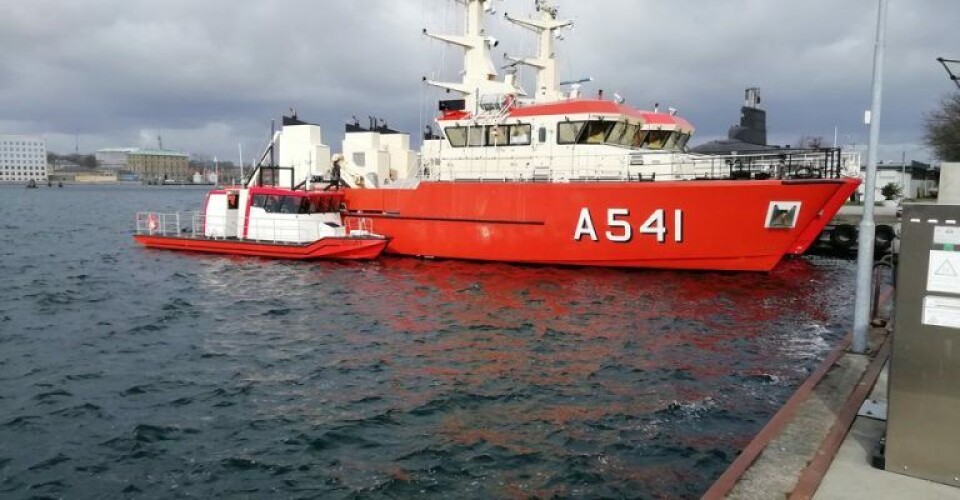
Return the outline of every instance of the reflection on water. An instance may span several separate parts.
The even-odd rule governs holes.
[[[789,261],[769,275],[521,267],[500,264],[385,259],[361,264],[268,262],[137,249],[129,240],[129,216],[137,210],[198,205],[203,192],[167,189],[75,189],[55,198],[42,190],[44,210],[65,210],[57,218],[42,210],[37,198],[4,189],[0,206],[24,220],[7,227],[0,247],[0,272],[13,278],[0,292],[0,495],[548,496],[698,497],[845,330],[853,266],[839,261]]]

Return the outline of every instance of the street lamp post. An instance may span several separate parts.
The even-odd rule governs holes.
[[[909,194],[909,184],[908,180],[906,176],[906,165],[905,161],[906,155],[906,151],[902,151],[901,176],[901,183],[902,191],[901,195],[903,198],[907,198]]]
[[[863,216],[861,221],[858,242],[858,266],[852,351],[863,355],[867,350],[867,333],[870,321],[870,308],[872,296],[872,275],[874,256],[875,223],[874,218],[876,177],[882,102],[885,37],[888,0],[879,0],[878,19],[874,59],[873,89],[872,104],[869,116],[870,134],[867,169],[865,183],[865,194]]]

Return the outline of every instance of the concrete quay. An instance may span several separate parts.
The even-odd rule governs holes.
[[[857,414],[866,399],[886,401],[886,375],[890,349],[889,334],[885,327],[871,330],[869,355],[849,353],[849,340],[834,350],[820,366],[704,495],[705,499],[841,499],[862,499],[877,500],[910,498],[925,499],[960,499],[960,488],[944,485],[876,469],[871,465],[872,455],[886,428],[886,422]]]

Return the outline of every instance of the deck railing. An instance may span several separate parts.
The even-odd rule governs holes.
[[[481,148],[463,148],[454,152],[445,148],[442,159],[434,159],[421,167],[421,177],[436,180],[521,181],[569,182],[588,181],[711,180],[728,179],[738,180],[757,179],[833,179],[856,176],[859,172],[859,154],[843,152],[838,148],[760,152],[755,154],[703,155],[664,151],[613,151],[590,153],[571,152],[567,154],[538,155],[519,153],[515,154],[506,147],[494,151]]]
[[[246,223],[246,227],[241,226],[238,218],[232,218],[236,225],[229,225],[227,217],[207,215],[200,212],[166,213],[156,212],[138,212],[135,219],[135,233],[139,235],[148,235],[187,238],[228,239],[237,239],[244,234],[249,234],[249,241],[267,242],[281,244],[297,244],[314,241],[321,235],[347,234],[351,230],[362,230],[372,233],[372,222],[368,219],[352,219],[345,228],[331,221],[306,220],[286,217],[257,218]]]

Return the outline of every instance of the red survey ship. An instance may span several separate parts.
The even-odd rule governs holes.
[[[838,149],[780,149],[769,146],[723,156],[692,153],[686,147],[695,129],[673,109],[645,111],[628,106],[622,96],[584,98],[580,87],[590,79],[562,83],[558,78],[555,39],[571,22],[559,19],[554,2],[538,0],[536,16],[525,20],[508,16],[506,20],[538,34],[539,54],[529,58],[507,57],[516,66],[531,66],[536,72],[536,91],[526,92],[514,72],[499,79],[489,52],[498,43],[489,36],[483,22],[492,9],[488,0],[464,1],[465,33],[445,36],[424,30],[425,35],[464,49],[462,82],[425,81],[464,98],[440,101],[437,132],[430,126],[426,132],[416,175],[406,176],[380,170],[346,191],[346,219],[362,218],[375,221],[378,231],[392,238],[385,252],[398,255],[539,264],[745,271],[770,271],[784,256],[804,253],[860,183],[845,170],[850,166]],[[750,89],[744,119],[759,115],[759,94]],[[375,124],[368,131],[355,125],[347,127],[347,145],[352,134],[377,132]],[[761,141],[767,141],[764,120]]]

